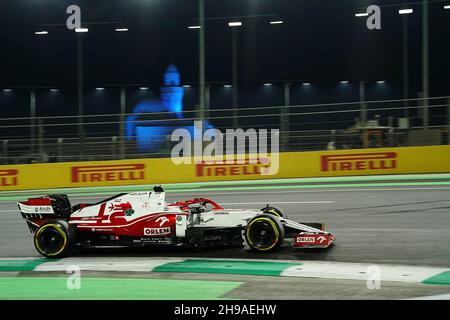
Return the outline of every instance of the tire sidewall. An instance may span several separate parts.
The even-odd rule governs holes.
[[[33,242],[36,249],[41,255],[47,258],[51,258],[56,259],[65,257],[71,254],[73,251],[75,243],[75,228],[65,221],[59,220],[51,221],[44,224],[37,229],[35,233]],[[56,230],[63,237],[65,242],[63,248],[57,252],[53,254],[46,253],[43,249],[39,247],[38,237],[42,231],[47,228],[52,228]]]
[[[264,214],[276,216],[276,217],[281,218],[287,219],[287,215],[280,209],[276,207],[270,206],[262,209],[261,210]]]
[[[281,245],[283,243],[285,234],[283,226],[276,215],[270,214],[262,214],[264,215],[259,215],[249,220],[247,225],[244,231],[245,235],[245,240],[248,246],[253,250],[259,252],[269,252],[278,249]],[[259,248],[253,244],[250,238],[249,233],[252,227],[257,222],[263,220],[269,220],[272,227],[276,228],[276,232],[278,235],[278,237],[273,245],[268,248]]]

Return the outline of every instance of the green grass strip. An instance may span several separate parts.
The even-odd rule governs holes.
[[[32,271],[38,266],[42,264],[42,263],[49,262],[49,260],[47,259],[37,259],[27,260],[23,259],[11,260],[4,260],[0,259],[0,271],[5,272],[9,272]]]
[[[91,278],[86,278],[82,277],[80,283],[80,289],[68,289],[67,283],[72,284],[76,283],[71,278],[65,277],[0,277],[0,300],[10,300],[14,299],[21,300],[210,300],[221,299],[223,295],[241,285],[241,282],[186,280],[144,279]]]
[[[423,283],[426,284],[445,285],[450,285],[450,271],[445,271],[447,272],[444,272],[429,278],[424,280]]]
[[[298,263],[270,262],[262,261],[244,261],[222,260],[184,260],[186,261],[169,263],[156,267],[152,272],[183,273],[199,273],[222,274],[260,275],[261,276],[279,276],[287,267],[302,265]]]

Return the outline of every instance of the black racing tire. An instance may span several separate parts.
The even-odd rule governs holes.
[[[250,248],[254,251],[261,252],[269,252],[274,251],[279,248],[282,244],[284,239],[285,233],[284,228],[279,219],[279,218],[271,214],[265,214],[256,216],[249,221],[245,229],[245,238],[246,242]]]
[[[43,256],[47,258],[52,258],[56,259],[70,256],[73,252],[76,240],[76,229],[66,221],[57,220],[48,222],[39,227],[34,234],[34,244],[37,251]]]
[[[260,210],[263,211],[264,214],[270,214],[276,216],[280,218],[284,218],[287,219],[287,215],[280,209],[275,207],[269,206],[267,206],[264,208]]]

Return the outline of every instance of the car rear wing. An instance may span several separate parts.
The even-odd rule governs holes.
[[[29,198],[27,201],[17,202],[18,206],[23,218],[30,219],[58,218],[68,218],[72,212],[72,208],[68,199],[67,195],[51,195],[37,198]]]
[[[39,215],[37,216],[55,213],[52,205],[52,199],[48,197],[43,197],[39,198],[31,198],[26,201],[20,202],[17,203],[19,207],[20,212],[24,214]]]

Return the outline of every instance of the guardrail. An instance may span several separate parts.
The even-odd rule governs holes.
[[[205,112],[205,120],[219,130],[240,128],[245,129],[280,129],[280,151],[307,151],[331,149],[354,149],[363,148],[450,144],[450,97],[435,97],[427,99],[427,103],[422,99],[371,101],[361,102],[251,108],[211,108]],[[132,125],[149,127],[168,126],[174,129],[188,125],[193,125],[194,120],[200,120],[198,111],[185,111],[181,117],[165,112],[134,114],[114,114],[74,116],[5,118],[0,119],[0,163],[7,164],[127,159],[168,157],[174,144],[170,138],[170,133],[156,134],[144,138],[150,139],[159,147],[148,150],[141,150],[136,143],[137,135],[127,133],[126,127]],[[429,122],[427,127],[423,126],[424,107],[428,110]]]

